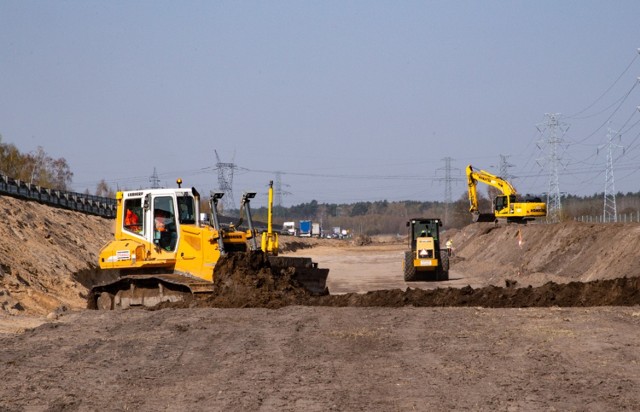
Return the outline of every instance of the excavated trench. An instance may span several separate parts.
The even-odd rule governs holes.
[[[188,302],[169,303],[161,304],[158,308],[175,307],[258,308],[278,308],[292,305],[342,307],[401,307],[405,306],[426,307],[475,307],[500,308],[553,307],[631,306],[640,304],[640,277],[634,277],[561,284],[550,282],[538,287],[518,287],[517,281],[507,280],[504,287],[490,286],[475,289],[469,286],[461,288],[440,288],[432,290],[412,289],[402,290],[398,289],[373,291],[364,294],[352,293],[333,295],[315,296],[310,293],[296,280],[294,270],[272,271],[263,254],[227,256],[219,261],[218,276],[215,281],[215,294]]]

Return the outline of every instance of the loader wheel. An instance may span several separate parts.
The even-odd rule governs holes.
[[[437,280],[440,281],[445,281],[449,280],[449,256],[446,250],[441,250],[440,255],[441,267],[438,268],[437,273]]]
[[[417,275],[416,270],[413,264],[413,251],[405,251],[403,267],[404,275],[404,279],[406,282],[417,281]]]

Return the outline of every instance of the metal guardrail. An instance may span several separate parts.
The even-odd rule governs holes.
[[[52,206],[108,218],[115,218],[116,214],[116,199],[91,195],[45,188],[0,174],[0,194],[38,202]]]
[[[574,218],[575,221],[590,223],[627,223],[640,222],[640,209],[639,211],[620,214],[618,214],[615,216],[609,216],[605,218],[604,215],[587,215],[579,216]]]

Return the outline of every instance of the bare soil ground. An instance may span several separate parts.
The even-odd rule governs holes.
[[[310,297],[286,277],[258,282],[265,287],[220,289],[220,297],[162,309],[103,312],[84,310],[86,290],[78,280],[93,269],[99,247],[110,237],[112,222],[0,196],[0,210],[6,218],[0,228],[0,340],[0,410],[18,411],[95,410],[368,410],[583,410],[604,411],[637,410],[640,399],[640,290],[638,278],[640,226],[575,224],[514,226],[475,225],[443,235],[453,239],[455,255],[449,282],[404,283],[401,271],[403,243],[392,237],[362,246],[349,241],[282,239],[287,255],[308,256],[329,269],[329,296]],[[241,276],[247,262],[237,262],[232,276]]]

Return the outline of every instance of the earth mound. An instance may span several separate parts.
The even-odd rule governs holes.
[[[432,290],[413,289],[401,290],[384,290],[369,292],[365,294],[348,294],[309,298],[308,305],[339,307],[401,307],[405,306],[424,307],[474,307],[497,308],[556,307],[630,306],[640,305],[640,278],[602,279],[590,282],[571,282],[566,284],[550,283],[537,287],[514,288],[510,283],[505,287],[489,286],[475,289],[469,286],[461,288],[440,288]]]
[[[541,286],[516,287],[518,282],[511,279],[505,280],[505,287],[489,286],[475,289],[469,286],[461,288],[440,288],[432,290],[412,289],[379,290],[363,294],[353,293],[338,295],[315,296],[308,292],[295,278],[295,268],[289,268],[277,271],[271,268],[266,255],[260,251],[227,256],[220,260],[215,284],[215,294],[194,302],[188,306],[224,308],[278,308],[293,305],[339,307],[475,307],[498,308],[553,307],[630,306],[640,305],[640,277],[601,279],[589,282],[547,283]],[[162,304],[163,308],[184,305],[180,304]]]
[[[272,268],[269,262],[267,255],[260,251],[235,254],[222,257],[217,263],[214,284],[215,293],[203,300],[197,301],[196,306],[207,307],[235,308],[252,307],[275,308],[291,305],[303,304],[310,294],[295,278],[295,268],[291,267],[279,270]]]

